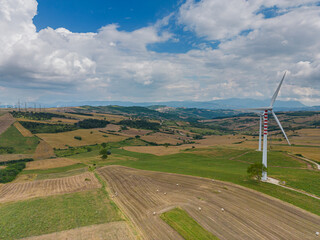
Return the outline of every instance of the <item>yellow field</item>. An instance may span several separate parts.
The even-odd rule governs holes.
[[[48,159],[35,161],[29,162],[26,165],[26,170],[32,170],[47,169],[54,168],[63,167],[75,164],[79,162],[79,161],[73,159],[63,158],[54,158],[52,159]]]
[[[177,135],[170,134],[166,134],[158,132],[154,133],[149,135],[141,136],[141,139],[151,142],[154,142],[158,144],[166,144],[164,143],[175,144],[183,142],[181,141],[183,140],[179,140],[179,136],[181,139],[184,138]]]
[[[88,129],[81,129],[73,131],[59,133],[37,134],[37,136],[45,141],[49,144],[54,148],[58,148],[63,149],[68,148],[68,146],[70,146],[74,147],[79,146],[92,145],[97,143],[100,144],[104,142],[115,142],[124,140],[127,137],[113,135],[99,132],[98,130]],[[75,136],[79,136],[83,139],[82,140],[78,140],[74,138]]]
[[[46,142],[42,140],[41,140],[37,147],[33,156],[34,159],[36,160],[41,159],[45,159],[53,157],[55,157],[55,154],[53,148]]]
[[[129,130],[122,130],[121,133],[122,134],[127,136],[134,137],[137,135],[141,136],[144,135],[148,134],[149,133],[153,131],[149,130],[145,130],[132,128],[127,129]]]
[[[14,125],[18,130],[24,137],[32,137],[33,135],[30,131],[22,126],[19,122],[15,122]]]

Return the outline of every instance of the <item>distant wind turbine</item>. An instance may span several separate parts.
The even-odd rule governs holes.
[[[262,129],[261,131],[262,123],[262,118],[264,119],[264,123],[263,124],[264,128],[263,133],[263,154],[262,163],[267,169],[267,145],[268,125],[268,112],[270,111],[275,119],[281,130],[289,145],[291,145],[283,128],[279,120],[273,110],[273,106],[276,99],[279,93],[282,84],[286,75],[286,71],[281,80],[279,85],[274,94],[271,100],[270,105],[269,107],[251,108],[245,110],[260,111],[264,111],[260,116],[260,121],[259,142],[259,149],[261,152],[261,141]],[[267,172],[263,171],[262,176],[262,181],[267,181]]]

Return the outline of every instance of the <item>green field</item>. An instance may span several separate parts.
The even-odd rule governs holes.
[[[174,209],[169,211],[162,214],[161,215],[160,217],[175,230],[186,240],[218,240],[218,238],[214,236],[214,235],[206,230],[201,226],[191,217],[184,211],[182,209],[176,208]]]
[[[14,239],[66,230],[89,225],[123,220],[120,216],[119,211],[115,206],[107,197],[103,190],[98,190],[55,196],[24,201],[0,205],[0,239]]]
[[[0,139],[0,146],[3,147],[10,147],[14,148],[12,153],[19,154],[30,154],[34,152],[39,142],[38,138],[36,137],[24,137],[12,124],[5,132],[1,134]]]
[[[297,206],[314,213],[320,215],[320,201],[311,197],[286,189],[270,184],[248,180],[246,171],[250,163],[254,161],[254,155],[257,154],[257,161],[261,161],[260,153],[250,150],[245,149],[241,150],[235,149],[217,147],[195,152],[190,150],[183,153],[161,156],[157,156],[149,154],[131,152],[120,149],[111,149],[112,153],[123,157],[119,160],[112,160],[108,158],[103,164],[116,164],[140,169],[167,172],[177,173],[216,179],[230,182],[262,192]],[[312,171],[305,169],[285,168],[277,167],[280,165],[288,166],[291,162],[294,167],[302,164],[295,159],[289,157],[282,152],[272,152],[269,156],[269,176],[277,178],[287,181],[287,186],[292,186],[320,196],[319,186],[320,182],[313,179],[319,179],[319,172]],[[80,154],[72,156],[77,159],[85,161],[84,155]],[[246,155],[240,156],[247,152],[251,158],[245,159]],[[126,156],[135,160],[124,160]],[[283,157],[284,161],[280,161]],[[275,163],[275,167],[271,166]],[[240,162],[238,160],[243,158]]]

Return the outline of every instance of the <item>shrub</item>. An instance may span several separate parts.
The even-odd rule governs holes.
[[[80,136],[74,136],[74,139],[80,140],[81,142],[82,138],[81,136]]]
[[[24,161],[19,161],[21,162],[9,163],[5,169],[0,169],[0,183],[5,183],[13,181],[16,177],[26,166],[26,162]],[[18,161],[20,160],[15,160]]]
[[[247,171],[249,178],[254,179],[259,181],[261,180],[262,172],[267,171],[267,168],[261,163],[255,163],[251,164],[248,168]]]
[[[109,122],[104,120],[92,119],[86,119],[81,121],[80,121],[77,123],[80,128],[88,129],[93,128],[102,128],[106,127],[107,124],[109,124]]]

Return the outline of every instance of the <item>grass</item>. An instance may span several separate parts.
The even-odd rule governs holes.
[[[307,164],[293,158],[289,156],[282,152],[276,151],[268,152],[268,167],[276,166],[285,167],[307,167]],[[262,159],[262,152],[254,151],[252,151],[238,158],[235,159],[249,162],[250,163],[255,163],[258,159]]]
[[[24,174],[48,174],[61,173],[76,169],[82,168],[86,167],[86,165],[82,163],[77,163],[75,164],[63,167],[47,169],[39,170],[41,169],[33,170],[25,170],[21,173]]]
[[[123,220],[116,209],[112,205],[101,189],[97,190],[56,196],[0,205],[0,239],[14,239],[66,230],[80,227],[90,225]]]
[[[160,217],[175,230],[186,240],[218,240],[218,238],[198,224],[197,222],[184,211],[182,209],[176,208],[174,209],[169,211],[162,214],[161,215]]]
[[[235,156],[241,155],[249,150],[241,150],[225,148],[212,148],[212,153],[210,156],[205,150],[203,154],[190,152],[161,156],[157,156],[150,154],[131,152],[120,149],[112,149],[112,154],[116,154],[129,157],[136,159],[135,161],[110,161],[107,163],[126,166],[146,170],[177,173],[216,179],[230,182],[244,186],[261,192],[280,199],[316,214],[320,216],[320,201],[311,197],[267,183],[259,183],[247,179],[247,169],[250,163],[235,161],[229,159]],[[275,167],[269,167],[269,175],[276,177],[281,176],[281,179],[288,181],[291,186],[295,186],[315,194],[319,196],[319,181],[316,181],[318,175],[309,176],[310,172],[305,169],[298,169],[299,171],[295,172],[296,169],[291,169]],[[277,162],[278,153],[269,155],[270,162]],[[290,178],[296,179],[296,182],[292,181],[290,184]],[[293,158],[293,164],[296,164],[296,160]],[[256,161],[261,161],[260,156]]]
[[[38,138],[36,137],[25,137],[18,131],[16,127],[12,125],[5,132],[1,134],[0,139],[0,146],[5,147],[13,147],[13,153],[18,154],[30,154],[34,152],[39,142]]]

